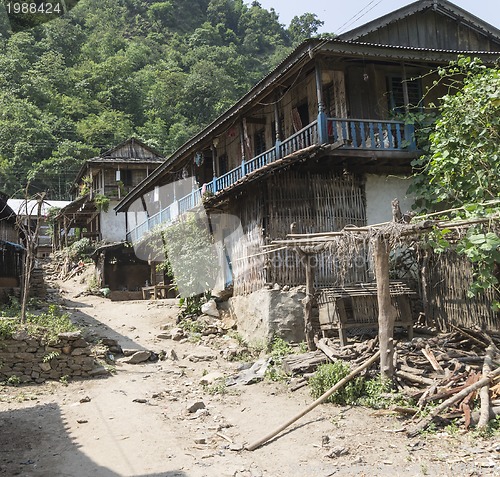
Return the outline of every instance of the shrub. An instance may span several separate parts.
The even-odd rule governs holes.
[[[56,305],[50,305],[47,311],[37,314],[29,312],[26,318],[26,323],[22,324],[20,320],[12,319],[0,319],[0,339],[9,339],[17,331],[25,330],[31,336],[43,339],[48,344],[57,342],[59,333],[77,331],[78,329],[71,321],[68,314],[62,312],[60,308]]]
[[[71,260],[76,262],[87,258],[93,250],[93,246],[89,238],[83,238],[73,243],[71,246],[69,246],[67,250],[68,256]]]
[[[350,366],[344,362],[339,360],[333,363],[330,363],[319,366],[315,374],[309,381],[312,397],[318,398],[350,373]],[[326,401],[329,402],[342,405],[351,404],[355,404],[359,398],[363,395],[365,387],[365,380],[361,377],[357,377],[331,395]]]

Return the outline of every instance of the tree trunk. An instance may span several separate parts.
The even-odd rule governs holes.
[[[384,238],[379,236],[374,239],[373,250],[375,271],[377,286],[377,293],[379,314],[378,318],[380,351],[380,363],[381,377],[384,379],[392,380],[394,373],[394,365],[393,361],[394,355],[394,345],[393,334],[397,311],[393,306],[391,302],[389,276],[389,244]]]
[[[25,216],[18,216],[18,228],[24,233],[26,249],[24,263],[24,272],[21,285],[21,314],[20,319],[22,323],[26,323],[27,306],[30,292],[32,272],[35,264],[41,221],[41,213],[45,194],[38,195],[37,199],[36,220],[34,229],[31,226],[31,221],[30,217],[34,215],[32,210],[28,210],[28,194],[26,189],[25,201],[26,205]]]

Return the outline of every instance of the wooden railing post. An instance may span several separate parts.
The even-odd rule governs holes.
[[[328,135],[327,116],[325,112],[321,110],[318,114],[318,132],[319,142],[320,144],[324,144],[328,143]]]
[[[276,159],[280,159],[281,157],[281,142],[278,138],[275,143],[275,155]]]
[[[412,124],[405,124],[404,129],[405,140],[408,141],[409,145],[408,149],[411,151],[415,151],[417,149],[415,137],[414,133],[415,133],[414,125]]]

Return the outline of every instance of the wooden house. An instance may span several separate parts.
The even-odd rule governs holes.
[[[24,249],[19,242],[19,235],[16,226],[16,215],[7,202],[7,196],[0,192],[0,302],[6,302],[10,296],[15,295],[19,290],[23,268]]]
[[[411,109],[424,110],[447,91],[442,87],[436,87],[424,94],[437,78],[436,69],[463,55],[478,57],[486,64],[492,65],[500,57],[500,31],[446,0],[421,0],[333,39],[311,39],[304,42],[235,104],[173,154],[117,204],[116,210],[127,216],[127,239],[134,244],[159,223],[170,224],[183,214],[202,204],[210,217],[212,229],[218,241],[224,284],[232,283],[236,295],[251,293],[267,284],[296,285],[305,283],[303,268],[295,252],[286,250],[262,255],[263,247],[272,240],[282,238],[292,230],[298,233],[336,231],[349,224],[358,225],[374,224],[391,218],[390,202],[395,196],[400,199],[403,211],[410,209],[412,199],[406,195],[412,160],[419,156],[412,126],[405,123],[405,114]],[[316,286],[325,286],[336,282],[336,263],[329,257],[320,255],[316,273]],[[236,217],[242,240],[228,240],[236,228],[228,217]],[[366,263],[352,277],[353,281],[365,279]]]
[[[40,211],[41,213],[38,242],[36,254],[37,258],[45,258],[49,256],[52,251],[53,243],[53,234],[47,218],[51,209],[57,210],[66,207],[71,202],[67,201],[60,201],[44,200]],[[21,218],[26,226],[30,221],[30,225],[33,229],[36,224],[38,209],[38,203],[36,200],[14,199],[9,199],[8,204],[15,212],[17,216]]]
[[[81,238],[87,237],[94,241],[105,241],[109,242],[124,241],[126,232],[126,216],[122,214],[117,215],[112,208],[135,187],[155,170],[165,160],[157,151],[135,138],[131,138],[98,156],[85,162],[79,171],[72,187],[73,201],[61,209],[57,217],[57,231],[56,238],[58,248],[67,245],[71,233],[77,233]]]

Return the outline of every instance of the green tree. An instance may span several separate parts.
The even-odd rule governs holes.
[[[312,13],[305,13],[300,16],[294,16],[288,28],[288,32],[294,44],[300,43],[303,41],[316,35],[319,28],[324,25],[324,22],[318,19],[317,15]]]
[[[442,78],[455,78],[450,93],[441,99],[440,115],[430,136],[430,157],[424,173],[429,179],[426,194],[438,201],[444,201],[454,206],[494,199],[500,197],[500,175],[491,171],[500,171],[500,70],[496,68],[487,68],[478,61],[463,58],[449,68],[440,70]],[[456,79],[458,74],[463,79]]]
[[[429,154],[415,162],[422,170],[416,177],[412,192],[422,196],[426,205],[442,203],[457,209],[453,212],[454,217],[475,219],[499,214],[500,209],[500,141],[500,69],[486,67],[477,59],[462,58],[439,71],[442,80],[450,85],[449,93],[442,98],[438,118],[429,135]],[[500,238],[487,221],[484,225],[476,225],[469,228],[464,236],[458,236],[457,251],[468,258],[474,266],[473,282],[469,291],[471,297],[491,287],[499,293]],[[429,237],[429,243],[434,249],[436,244],[443,251],[450,247],[449,230],[438,231]],[[499,309],[499,303],[495,300],[492,307]]]

